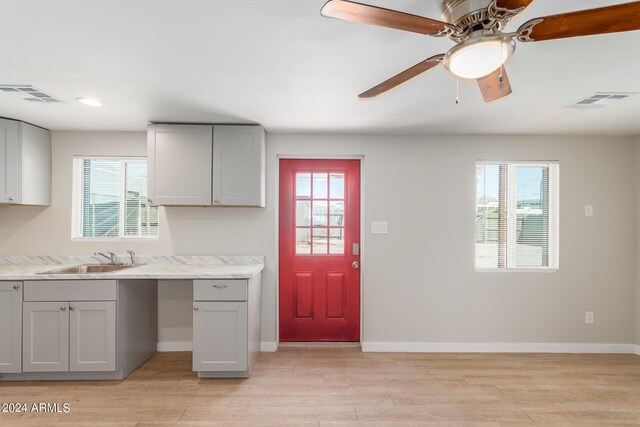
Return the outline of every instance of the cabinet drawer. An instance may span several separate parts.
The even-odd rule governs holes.
[[[117,290],[116,280],[44,280],[42,281],[24,281],[24,301],[111,301],[116,300]]]
[[[194,280],[194,301],[247,301],[247,280],[232,280],[224,279],[222,280]]]

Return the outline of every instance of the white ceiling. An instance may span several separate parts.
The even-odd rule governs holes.
[[[432,55],[444,52],[453,45],[449,40],[324,18],[318,13],[325,0],[39,0],[3,0],[2,5],[0,84],[31,84],[69,102],[61,105],[37,105],[0,93],[0,116],[24,120],[52,129],[79,130],[144,130],[149,121],[240,123],[259,122],[270,131],[321,132],[448,133],[587,134],[640,135],[640,95],[602,109],[583,111],[561,108],[597,91],[640,92],[640,31],[519,45],[507,68],[515,94],[491,104],[484,104],[474,81],[460,81],[461,105],[455,105],[456,80],[441,66],[374,100],[358,101],[357,94]],[[608,0],[536,0],[523,15],[513,21],[510,29],[533,17],[620,3]],[[368,3],[440,19],[439,0],[370,0]],[[90,108],[72,101],[79,96],[96,97],[107,102],[104,108]]]

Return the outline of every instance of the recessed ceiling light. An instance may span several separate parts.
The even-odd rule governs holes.
[[[95,107],[100,107],[104,105],[102,101],[90,98],[83,97],[79,97],[75,99],[78,102],[85,105]]]

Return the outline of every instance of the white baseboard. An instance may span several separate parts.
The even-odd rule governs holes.
[[[192,341],[174,341],[172,342],[158,342],[157,349],[158,352],[175,352],[192,351]]]
[[[261,352],[276,352],[278,348],[278,343],[276,342],[261,342]]]
[[[415,342],[362,342],[362,352],[413,352],[436,353],[591,353],[640,354],[640,346],[633,344],[602,344],[580,343],[437,343]]]
[[[192,351],[192,342],[181,341],[179,342],[158,342],[157,349],[158,352],[175,352]],[[277,342],[261,342],[261,352],[276,352],[278,347]]]

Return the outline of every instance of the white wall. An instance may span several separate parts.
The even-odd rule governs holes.
[[[130,247],[143,254],[265,254],[267,267],[263,275],[263,342],[276,340],[276,185],[277,155],[364,155],[364,230],[372,220],[389,221],[389,235],[363,235],[364,313],[364,340],[368,342],[504,342],[631,343],[635,341],[636,234],[635,138],[600,137],[308,135],[281,134],[268,136],[267,209],[162,208],[159,241],[134,244],[70,242],[71,157],[75,154],[145,155],[145,133],[106,133],[54,132],[53,202],[50,208],[0,207],[0,254],[87,254],[97,250],[115,250],[121,252]],[[561,189],[560,224],[560,271],[556,273],[479,273],[474,270],[474,232],[475,166],[476,159],[517,160],[559,160]],[[160,306],[161,341],[182,341],[190,338],[190,290],[179,283],[162,284]],[[584,314],[587,310],[595,312],[595,325],[584,325]],[[594,205],[595,217],[584,218],[584,204]]]

